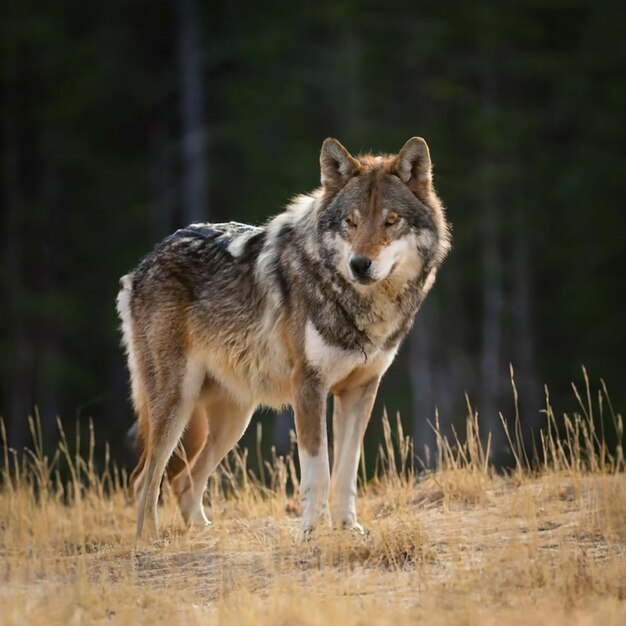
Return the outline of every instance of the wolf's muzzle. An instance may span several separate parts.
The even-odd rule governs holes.
[[[370,270],[373,262],[368,257],[360,256],[353,256],[349,262],[350,267],[353,274],[358,280],[363,281],[371,280]]]

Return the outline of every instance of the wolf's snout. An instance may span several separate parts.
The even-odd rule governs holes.
[[[362,256],[354,256],[349,260],[350,267],[355,277],[359,279],[368,278],[372,262],[370,258]]]

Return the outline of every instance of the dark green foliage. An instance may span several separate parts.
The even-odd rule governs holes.
[[[438,189],[454,226],[454,249],[419,320],[427,329],[431,402],[412,401],[407,365],[415,360],[415,350],[404,349],[381,391],[380,401],[420,420],[433,419],[435,402],[448,422],[464,417],[464,390],[481,406],[486,284],[495,288],[501,347],[496,357],[501,378],[495,390],[498,406],[510,414],[511,395],[507,388],[508,362],[518,365],[522,411],[529,426],[540,424],[541,382],[549,382],[554,402],[569,396],[569,384],[585,363],[593,376],[604,376],[618,408],[626,401],[624,380],[626,345],[625,304],[626,146],[626,22],[622,2],[559,1],[418,3],[401,0],[395,3],[347,2],[292,4],[199,3],[209,188],[208,219],[260,222],[279,210],[290,196],[318,185],[318,151],[324,137],[335,134],[351,151],[397,151],[410,135],[423,135],[431,146]],[[97,432],[118,450],[131,418],[114,306],[119,279],[157,240],[183,224],[178,9],[175,2],[42,3],[7,0],[2,5],[0,71],[2,122],[2,293],[0,349],[1,405],[14,445],[25,442],[27,413],[37,404],[51,437],[56,413],[69,420],[94,416]],[[486,241],[494,241],[492,256],[485,255]]]

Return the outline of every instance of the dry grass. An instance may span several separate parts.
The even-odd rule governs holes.
[[[64,438],[54,459],[46,459],[39,446],[22,461],[4,449],[4,478],[0,492],[0,624],[133,624],[137,623],[302,624],[485,624],[626,624],[626,484],[622,449],[609,450],[596,430],[590,398],[579,415],[566,416],[559,435],[553,413],[548,409],[540,462],[529,460],[512,427],[511,444],[517,455],[517,468],[508,475],[497,475],[488,464],[488,444],[481,445],[476,416],[470,411],[465,435],[451,440],[438,436],[437,471],[416,475],[411,466],[412,448],[400,429],[386,424],[378,478],[363,487],[359,503],[360,519],[370,530],[366,537],[326,530],[304,545],[299,540],[298,500],[289,496],[287,486],[294,472],[290,460],[273,458],[264,468],[272,488],[265,488],[245,470],[245,456],[234,452],[209,487],[213,527],[201,532],[186,532],[171,499],[166,497],[161,512],[162,538],[150,544],[134,542],[135,509],[128,504],[123,478],[112,471],[96,474],[91,453],[84,459],[72,455]],[[69,467],[71,480],[64,485],[57,477],[62,462]],[[612,418],[620,441],[623,435],[621,416]],[[595,413],[606,404],[604,393]]]

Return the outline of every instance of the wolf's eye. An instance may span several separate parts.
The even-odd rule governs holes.
[[[349,215],[344,218],[344,220],[345,224],[349,227],[351,228],[355,228],[356,227],[356,223],[354,219],[351,215]]]
[[[387,216],[386,220],[385,221],[385,226],[390,226],[394,225],[397,221],[398,220],[398,216],[395,212],[390,212]]]

